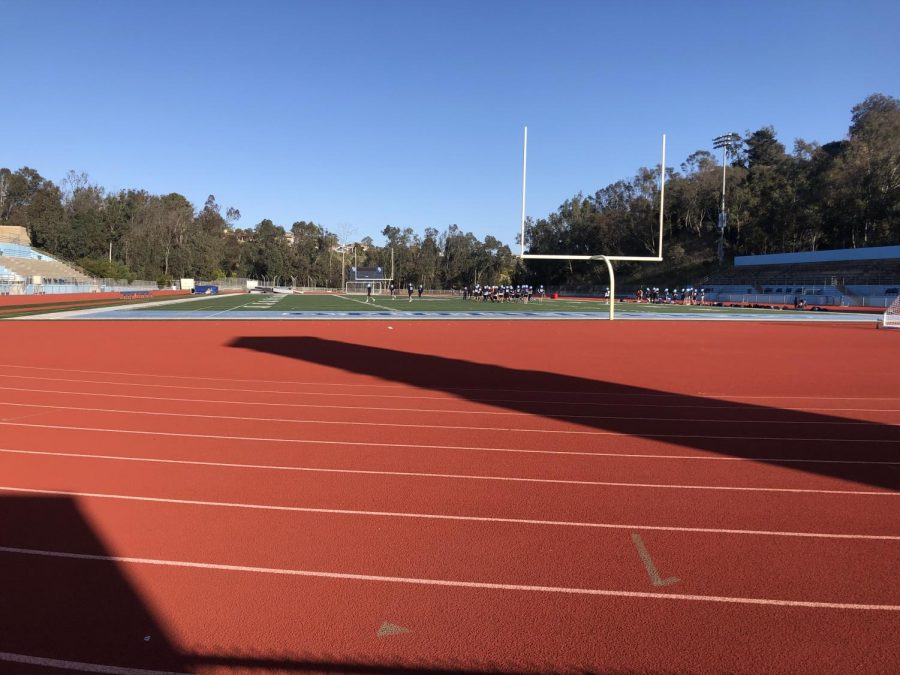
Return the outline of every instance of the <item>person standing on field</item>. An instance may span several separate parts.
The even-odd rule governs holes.
[[[375,301],[372,295],[372,285],[371,283],[367,283],[366,288],[367,295],[366,299],[366,303],[368,303],[370,299],[374,305]]]

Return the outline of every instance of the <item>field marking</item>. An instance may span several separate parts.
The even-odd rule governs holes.
[[[320,508],[195,500],[61,490],[40,489],[9,486],[0,486],[0,491],[17,493],[59,495],[76,497],[184,505],[268,511],[410,519],[435,520],[576,528],[655,531],[706,534],[721,534],[845,540],[890,541],[900,541],[900,536],[755,530],[739,529],[640,525],[500,517],[464,516],[460,515]]]
[[[192,381],[203,380],[222,382],[239,382],[288,385],[317,386],[405,389],[415,385],[381,384],[373,383],[344,383],[232,378],[187,375],[161,374],[62,368],[0,363],[0,369],[16,368],[32,370],[46,370],[59,372],[156,378],[185,379]],[[805,396],[718,394],[670,392],[672,393],[650,393],[634,395],[650,397],[697,397],[723,399],[762,399],[777,400],[788,399],[811,400],[853,400],[868,401],[877,400],[900,401],[900,397],[836,397],[811,395]],[[433,387],[450,391],[476,391],[522,393],[559,394],[585,396],[623,396],[615,392],[588,392],[569,390],[540,390],[462,387],[444,387],[436,383]],[[70,380],[59,378],[27,378],[107,384],[116,384],[141,386],[141,383],[123,382],[111,382],[88,380]],[[1,373],[0,377],[28,377]],[[268,390],[241,390],[266,394]],[[274,393],[305,393],[301,392],[276,391]]]
[[[307,440],[300,439],[295,442],[318,443],[326,445],[344,445],[374,447],[432,449],[459,451],[492,452],[501,453],[573,456],[586,457],[632,459],[690,460],[739,462],[757,462],[775,464],[826,464],[886,466],[900,470],[900,459],[888,461],[793,458],[773,458],[752,456],[748,457],[702,454],[690,455],[600,452],[592,451],[575,451],[517,448],[470,446],[443,446],[408,444],[370,443]],[[0,452],[19,452],[19,450],[0,448]],[[246,440],[240,436],[239,440]]]
[[[598,596],[758,605],[867,611],[900,611],[900,605],[886,605],[806,601],[775,599],[679,594],[663,592],[653,593],[606,589],[508,584],[472,581],[373,575],[311,570],[276,568],[118,556],[74,553],[0,546],[0,553],[142,565],[288,576],[415,585],[527,592],[535,593]]]
[[[750,486],[720,486],[636,483],[502,476],[372,470],[287,466],[258,465],[149,458],[142,458],[73,453],[11,450],[3,449],[0,452],[15,454],[29,454],[62,457],[181,464],[237,468],[248,468],[269,470],[382,476],[412,477],[463,480],[472,480],[607,487],[725,491],[853,495],[899,497],[900,492],[885,490],[876,491],[866,490],[833,490],[802,488],[756,487]],[[121,433],[143,433],[152,434],[153,432],[126,432]],[[157,435],[181,435],[161,433]]]
[[[443,408],[437,409],[417,407],[411,408],[392,406],[351,405],[273,402],[264,401],[187,398],[96,392],[0,386],[0,390],[67,395],[121,398],[175,402],[207,403],[254,406],[304,408],[340,409],[347,410],[452,414],[457,415],[483,415],[524,417],[545,416],[545,413],[504,410],[470,410],[455,408]],[[617,407],[689,410],[760,410],[760,406],[686,405],[621,403],[595,403],[595,407]],[[900,412],[900,409],[844,408],[825,408],[804,407],[769,409],[779,412]],[[609,416],[553,413],[555,419],[571,420],[594,419],[609,419]],[[864,420],[849,420],[850,423],[876,424],[890,426],[899,424],[891,422],[875,422]],[[296,395],[332,395],[315,392],[295,392]],[[732,418],[714,421],[740,422],[745,420]],[[449,402],[465,402],[465,400],[446,398]],[[640,419],[632,417],[612,417],[612,419]],[[408,398],[417,400],[422,397],[410,396],[393,398]],[[124,386],[130,386],[125,383],[118,383]]]
[[[663,580],[659,573],[648,551],[639,534],[632,532],[632,541],[637,549],[640,558],[654,586],[669,586],[681,580],[676,577],[670,577]]]
[[[169,671],[163,671],[81,662],[5,652],[0,652],[0,662],[15,663],[65,670],[73,672],[80,672],[101,673],[107,675],[186,675],[188,674]]]
[[[157,411],[117,409],[0,401],[0,407],[5,406],[71,411],[108,413],[113,414],[173,417],[241,421],[285,423],[292,424],[381,427],[422,429],[422,424],[344,420],[329,420],[282,418]],[[725,420],[693,418],[636,417],[610,416],[591,416],[596,420],[646,422],[697,423],[726,424],[778,424],[830,426],[858,426],[881,427],[900,426],[900,423],[889,422],[847,421],[803,421],[797,422],[786,420]],[[595,436],[605,436],[609,432],[591,431],[580,429],[542,429],[515,427],[492,427],[457,425],[444,425],[428,424],[428,429],[535,434],[549,434]],[[633,433],[618,432],[623,434],[642,436],[640,432]]]
[[[368,306],[370,303],[363,301],[344,295],[339,294],[335,297],[345,300],[349,301],[354,302]],[[388,311],[401,311],[394,308],[387,306],[381,305],[374,301],[374,295],[373,300],[372,306]]]
[[[472,446],[465,446],[371,442],[321,440],[271,437],[258,437],[184,433],[71,426],[67,425],[46,425],[9,422],[0,422],[0,426],[18,426],[22,427],[115,433],[234,440],[265,442],[356,446],[467,450],[521,452],[528,451],[517,448],[491,448]],[[647,433],[633,434],[621,432],[595,432],[599,436],[653,439],[687,439],[798,442],[833,443],[900,444],[900,439],[867,439],[792,437],[732,436],[694,434],[651,434]]]
[[[228,308],[222,311],[213,314],[204,318],[210,319],[238,308],[243,307],[255,301],[248,299],[246,301]],[[222,296],[225,297],[230,297],[228,296]],[[251,298],[254,296],[250,296]]]
[[[448,413],[464,415],[507,415],[531,417],[547,415],[538,411],[480,410],[464,410],[452,408],[401,408],[396,406],[344,405],[313,403],[292,403],[257,401],[232,401],[217,399],[180,398],[172,396],[142,396],[134,394],[123,394],[0,386],[0,390],[55,394],[68,394],[76,396],[101,396],[166,401],[187,401],[205,403],[222,403],[234,405],[259,405],[298,408],[329,408],[341,410],[376,410],[390,412],[409,412]],[[572,401],[521,401],[513,399],[468,399],[469,402],[498,407],[494,404],[565,405],[580,406],[644,408],[684,410],[766,410],[782,412],[806,412],[818,410],[822,412],[900,412],[900,409],[842,408],[761,408],[757,406],[697,405],[675,405],[652,403],[595,403]],[[358,398],[388,398],[417,400],[432,400],[465,403],[465,399],[436,396],[395,395],[381,396],[374,394],[337,394],[325,392],[292,392],[258,391],[254,393],[349,397]],[[123,382],[96,382],[88,380],[71,380],[0,374],[4,377],[125,386],[183,389],[207,391],[233,391],[250,392],[254,390],[155,384],[130,384]],[[559,419],[651,419],[647,418],[595,415],[576,415],[564,413],[552,413],[552,417]],[[866,420],[848,420],[844,422],[822,422],[834,424],[867,424],[887,426],[897,426],[897,422],[874,422]],[[753,420],[726,419],[712,421],[733,422],[756,422]],[[797,424],[816,424],[819,422],[808,421]],[[679,418],[661,418],[684,421]],[[782,420],[774,422],[791,422]]]

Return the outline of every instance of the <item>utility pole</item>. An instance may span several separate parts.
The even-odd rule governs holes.
[[[724,260],[724,233],[727,226],[727,216],[725,199],[726,187],[726,172],[728,152],[730,147],[740,140],[740,136],[732,132],[717,137],[713,139],[713,147],[717,149],[721,148],[723,151],[723,179],[720,212],[718,222],[719,239],[717,253],[718,258],[720,265]]]

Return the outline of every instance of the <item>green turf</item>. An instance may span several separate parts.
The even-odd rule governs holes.
[[[457,297],[414,297],[411,303],[405,295],[392,300],[389,296],[375,296],[375,302],[365,303],[365,296],[327,295],[298,295],[241,294],[237,295],[225,295],[146,308],[155,310],[222,312],[237,313],[248,311],[290,312],[295,311],[401,311],[479,311],[484,312],[501,311],[526,311],[533,312],[552,311],[593,312],[606,313],[610,310],[606,302],[561,299],[557,300],[547,299],[543,302],[533,301],[527,304],[519,302],[486,302],[471,300],[465,301]],[[656,313],[757,313],[769,310],[671,305],[656,305],[629,303],[617,303],[617,311]]]

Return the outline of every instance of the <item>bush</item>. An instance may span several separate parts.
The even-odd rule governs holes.
[[[132,282],[136,277],[134,273],[125,265],[116,261],[111,261],[101,258],[83,258],[78,261],[78,265],[91,274],[100,278],[115,279],[125,279]]]

